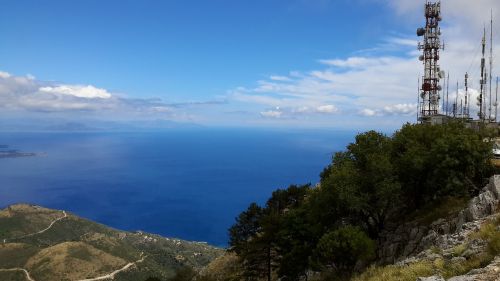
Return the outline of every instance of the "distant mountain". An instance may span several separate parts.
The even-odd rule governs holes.
[[[184,123],[168,120],[157,119],[149,120],[112,121],[104,120],[87,119],[75,120],[69,120],[61,118],[53,118],[35,119],[26,118],[22,119],[0,119],[0,131],[39,132],[37,131],[75,132],[104,131],[102,132],[125,131],[147,131],[173,129],[196,128],[202,127],[203,126],[193,123]]]
[[[189,242],[141,232],[128,232],[116,230],[76,216],[68,212],[48,209],[38,206],[20,204],[10,206],[0,211],[0,280],[28,280],[32,281],[75,280],[105,280],[142,281],[152,277],[167,280],[175,275],[176,271],[185,267],[200,269],[222,254],[223,250],[200,242]]]

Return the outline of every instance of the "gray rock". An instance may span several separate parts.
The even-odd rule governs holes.
[[[475,277],[471,276],[456,276],[458,277],[453,277],[447,280],[450,281],[474,281],[476,280]]]
[[[489,182],[478,196],[470,200],[468,206],[458,214],[455,218],[449,219],[440,219],[435,221],[428,226],[420,226],[415,222],[411,222],[394,226],[393,230],[381,233],[381,237],[379,247],[379,254],[381,263],[392,263],[393,261],[402,260],[415,255],[433,246],[442,249],[449,249],[463,243],[467,240],[469,234],[478,230],[486,218],[494,213],[500,204],[500,174],[491,178]],[[483,245],[479,245],[477,249],[473,247],[467,254],[470,255],[480,252]],[[442,252],[448,257],[446,251]]]
[[[451,257],[451,262],[454,263],[458,263],[465,262],[466,260],[466,258],[462,257],[453,257],[452,259]]]
[[[420,277],[415,280],[417,281],[445,281],[445,279],[443,277],[439,276],[435,275],[437,276],[425,277]]]

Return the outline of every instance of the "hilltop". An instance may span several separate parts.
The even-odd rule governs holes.
[[[32,281],[61,280],[75,281],[80,280],[128,280],[141,281],[151,277],[167,280],[175,275],[178,270],[187,267],[198,269],[206,265],[221,254],[222,250],[202,242],[191,242],[163,237],[138,231],[134,232],[121,231],[84,219],[65,211],[48,209],[43,207],[25,204],[11,205],[0,211],[0,280],[28,280]]]

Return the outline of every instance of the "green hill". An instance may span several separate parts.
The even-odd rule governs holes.
[[[184,267],[201,268],[222,254],[222,250],[200,242],[191,242],[140,232],[128,232],[116,230],[63,211],[47,209],[39,206],[22,204],[10,206],[0,211],[0,280],[34,280],[38,281],[69,280],[125,280],[143,281],[150,277],[156,277],[162,280],[167,280],[175,275],[176,271]]]

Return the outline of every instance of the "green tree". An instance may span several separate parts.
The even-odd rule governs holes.
[[[229,240],[230,250],[238,254],[244,269],[244,275],[248,280],[253,280],[263,276],[266,271],[267,262],[267,253],[263,251],[265,244],[261,239],[262,227],[263,209],[255,203],[251,203],[247,210],[243,212],[236,218],[236,222],[229,230],[230,242]]]
[[[319,241],[315,250],[315,257],[321,266],[332,269],[342,275],[352,273],[357,263],[369,261],[375,257],[375,244],[360,228],[352,226],[346,226],[336,230],[326,233]]]
[[[336,204],[346,213],[347,219],[353,222],[362,221],[372,237],[376,237],[383,228],[392,210],[399,200],[401,186],[397,179],[391,157],[392,144],[390,138],[374,131],[356,135],[356,141],[349,145],[346,152],[338,153],[334,156],[332,163],[322,174],[321,186],[325,193],[335,193]]]
[[[397,169],[396,173],[403,189],[406,205],[411,209],[420,207],[425,204],[447,196],[466,196],[475,191],[484,184],[484,179],[492,175],[494,169],[490,163],[492,156],[492,144],[483,140],[488,134],[487,130],[476,131],[465,127],[464,123],[452,122],[444,125],[406,125],[393,136],[393,157],[394,165]]]
[[[277,243],[278,245],[278,252],[280,257],[278,271],[278,275],[282,281],[300,280],[305,277],[310,267],[310,258],[314,249],[318,239],[318,235],[316,231],[318,227],[312,224],[308,214],[308,207],[301,206],[301,207],[291,210],[283,217],[282,221],[281,228],[278,234],[279,238]]]

